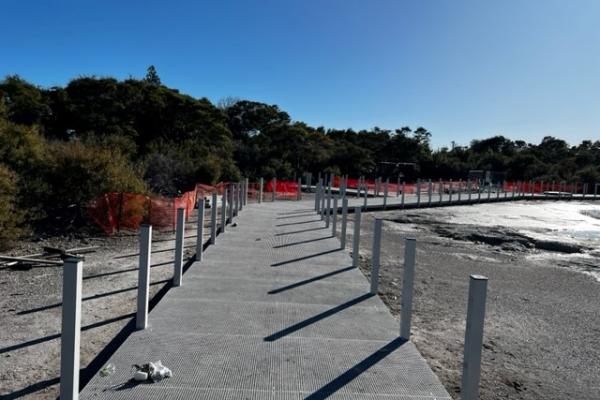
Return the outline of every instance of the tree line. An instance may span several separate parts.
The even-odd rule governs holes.
[[[163,85],[154,67],[150,67],[145,78],[119,80],[108,77],[78,77],[63,87],[42,88],[17,76],[7,76],[0,83],[0,240],[24,233],[24,221],[30,227],[61,226],[79,217],[86,202],[107,191],[126,191],[156,193],[173,196],[192,188],[196,182],[213,183],[222,180],[235,180],[241,177],[295,179],[305,173],[331,172],[357,177],[394,176],[401,172],[407,180],[422,178],[466,179],[469,170],[487,170],[501,172],[506,179],[521,180],[537,179],[592,182],[600,181],[600,141],[586,141],[574,146],[558,138],[546,137],[537,145],[500,136],[472,141],[469,146],[431,150],[431,133],[423,127],[394,129],[344,130],[315,127],[293,119],[276,105],[232,98],[213,104],[206,98],[195,98]]]

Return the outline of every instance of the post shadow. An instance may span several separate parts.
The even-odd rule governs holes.
[[[296,262],[308,259],[313,258],[332,253],[341,251],[343,249],[337,248],[335,249],[329,250],[318,253],[300,257],[293,259],[275,263],[271,264],[271,267],[276,267]]]
[[[387,343],[387,344],[340,375],[308,396],[303,399],[306,400],[319,400],[327,398],[345,386],[364,372],[379,362],[399,348],[408,341],[400,337],[399,337]]]
[[[366,293],[347,302],[334,307],[289,327],[274,333],[264,338],[263,341],[271,342],[291,334],[308,326],[315,323],[353,306],[362,302],[374,296],[372,293]]]
[[[282,244],[280,245],[273,246],[274,249],[282,248],[297,245],[315,242],[332,238],[334,236],[328,236],[314,239],[310,239],[296,242]]]
[[[320,275],[304,280],[276,289],[269,291],[268,294],[276,294],[281,292],[299,287],[310,283],[330,277],[350,270],[357,269],[353,265],[348,267],[342,268],[331,272]]]
[[[318,219],[317,220],[313,220],[303,221],[288,223],[278,224],[274,226],[276,227],[280,227],[297,225],[313,223],[319,222],[322,220]]]
[[[326,227],[320,227],[316,228],[313,228],[296,231],[294,231],[279,233],[278,233],[273,236],[282,236],[291,234],[295,234],[307,232],[320,230],[327,229]]]

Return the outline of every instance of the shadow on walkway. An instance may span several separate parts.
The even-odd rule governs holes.
[[[300,257],[293,259],[275,263],[271,264],[271,267],[276,267],[308,259],[313,258],[332,253],[341,251],[342,249],[339,248],[325,251],[318,253]]]
[[[276,289],[269,291],[268,294],[276,294],[281,292],[299,287],[310,283],[330,277],[347,271],[355,269],[357,267],[352,266],[340,269],[327,273],[320,275],[292,284]]]
[[[307,319],[275,333],[264,338],[264,340],[269,342],[274,341],[291,334],[308,326],[315,323],[362,302],[374,296],[375,294],[367,293],[340,305],[334,307],[321,313]]]
[[[317,400],[324,399],[332,395],[356,378],[368,369],[379,362],[399,348],[407,342],[405,339],[398,337],[387,344],[337,377],[313,393],[303,399],[306,400]]]
[[[328,237],[323,237],[319,238],[306,240],[297,242],[290,243],[286,243],[281,245],[273,246],[274,249],[282,248],[297,245],[315,242],[332,238],[334,236],[326,236]]]
[[[273,236],[282,236],[292,234],[302,233],[307,232],[325,229],[329,229],[325,227],[319,227],[317,228],[313,228],[296,231],[294,231],[279,233],[278,233]]]

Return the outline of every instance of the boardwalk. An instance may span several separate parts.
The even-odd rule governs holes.
[[[172,289],[150,314],[148,329],[133,333],[111,358],[118,371],[109,377],[96,376],[81,392],[82,399],[323,399],[444,399],[450,397],[412,343],[398,339],[399,325],[379,298],[368,294],[370,285],[360,271],[353,267],[348,251],[339,249],[340,243],[312,210],[313,201],[268,203],[247,205],[236,220],[237,225],[218,237],[217,244],[208,248],[203,261],[192,265],[183,277],[183,286]],[[131,365],[161,359],[173,372],[173,378],[153,384],[133,384],[128,382],[132,375]]]

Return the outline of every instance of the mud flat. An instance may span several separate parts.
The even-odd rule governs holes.
[[[556,207],[568,211],[562,204],[524,203],[507,210],[490,205],[480,205],[437,209],[385,212],[363,215],[361,246],[361,269],[369,277],[373,218],[385,218],[382,245],[380,295],[393,312],[398,316],[402,279],[403,237],[414,237],[418,239],[417,265],[412,339],[451,394],[459,399],[469,275],[475,273],[489,276],[487,308],[482,366],[481,398],[485,400],[498,399],[600,399],[600,284],[598,280],[600,270],[594,221],[578,218],[599,205],[581,203],[563,215],[559,212],[550,213],[542,207]],[[480,216],[488,222],[479,224],[472,216]],[[552,227],[537,213],[550,217]]]

